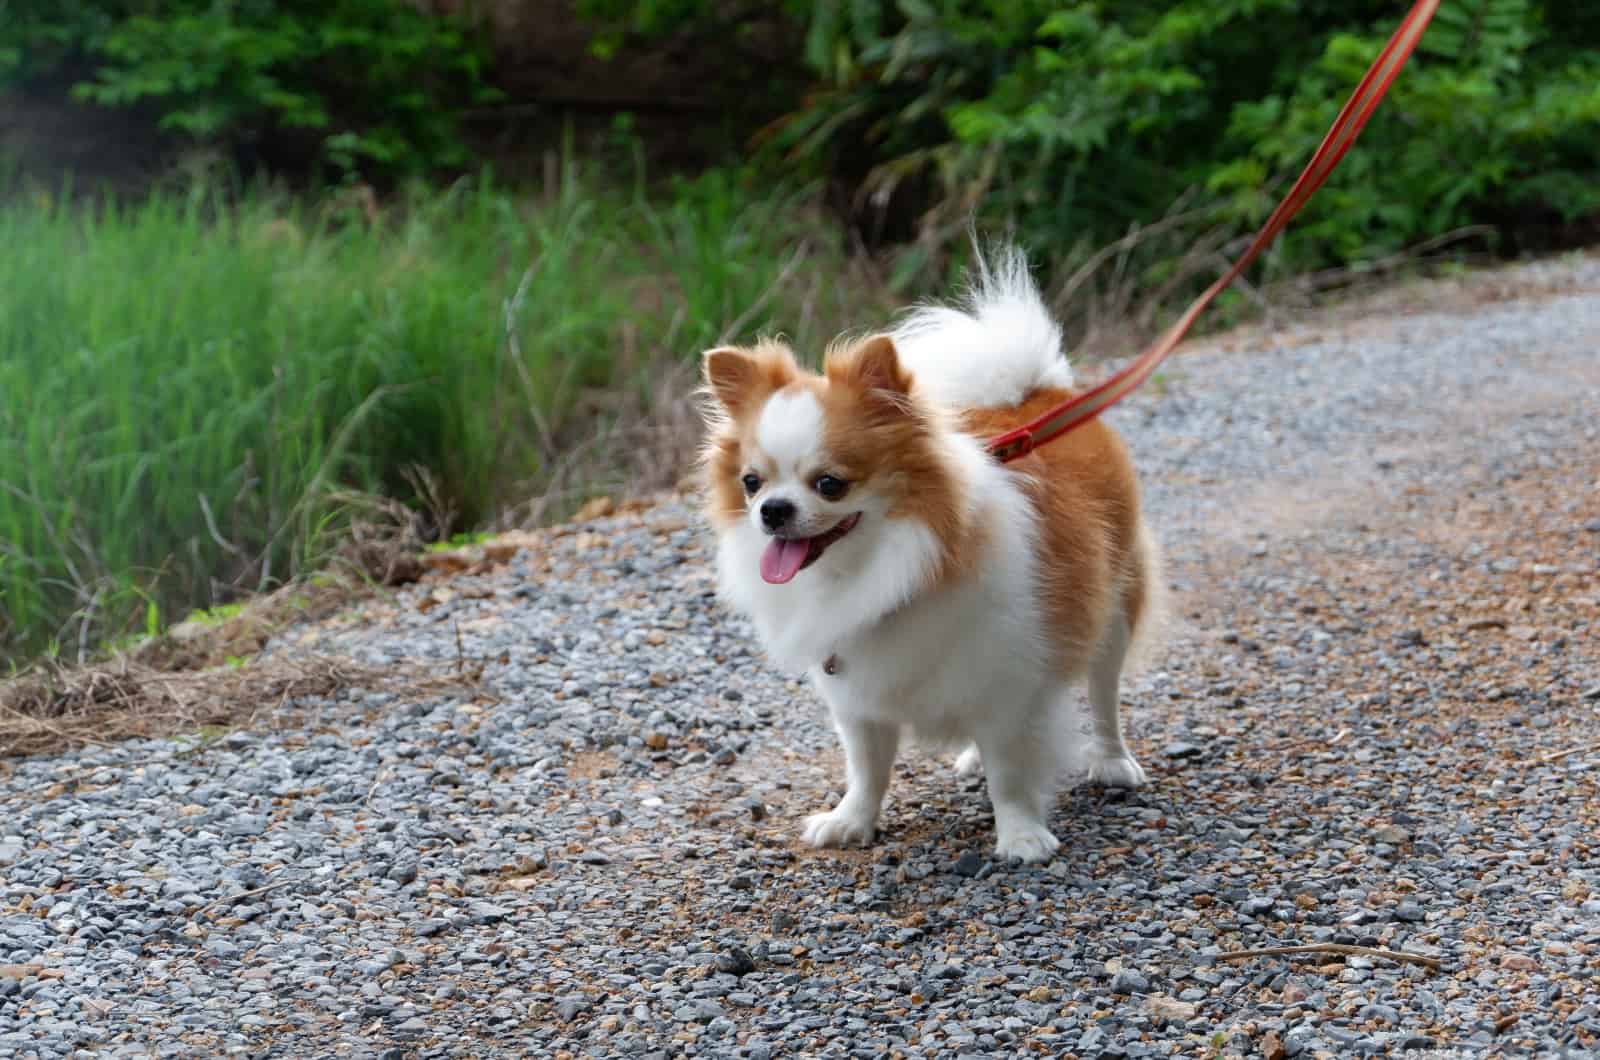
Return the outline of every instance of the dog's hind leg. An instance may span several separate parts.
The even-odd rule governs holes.
[[[1136,787],[1146,783],[1146,775],[1126,745],[1122,729],[1120,713],[1120,681],[1131,638],[1127,619],[1120,613],[1113,621],[1090,663],[1088,686],[1091,715],[1091,740],[1085,756],[1089,780],[1111,786]]]
[[[1048,726],[1051,712],[1043,703],[1039,709],[1018,717],[1013,725],[988,725],[976,737],[995,820],[996,835],[995,852],[999,858],[1016,858],[1026,862],[1048,861],[1060,844],[1045,821],[1056,779],[1055,744],[1040,728]],[[1053,700],[1054,688],[1047,693]]]

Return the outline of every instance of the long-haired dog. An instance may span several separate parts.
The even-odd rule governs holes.
[[[1016,462],[1002,465],[985,451],[983,440],[1027,421],[1067,397],[1073,384],[1058,330],[1015,250],[983,265],[963,304],[914,309],[893,331],[830,347],[820,375],[801,369],[787,346],[775,341],[709,350],[703,360],[712,419],[704,462],[710,520],[717,534],[720,591],[727,602],[752,619],[770,656],[782,666],[805,670],[829,708],[847,759],[848,789],[837,807],[807,818],[803,837],[816,846],[831,847],[871,842],[901,736],[963,749],[956,766],[964,772],[983,769],[994,811],[998,856],[1047,860],[1059,844],[1046,822],[1056,782],[1069,756],[1099,782],[1135,787],[1145,776],[1124,741],[1119,718],[1119,681],[1131,644],[1151,626],[1160,577],[1152,543],[1141,519],[1135,474],[1125,447],[1113,429],[1098,419]],[[1081,737],[1066,715],[1069,687],[1086,678],[1090,712]]]

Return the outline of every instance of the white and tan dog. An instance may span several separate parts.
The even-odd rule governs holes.
[[[983,440],[1029,420],[1068,396],[1073,382],[1058,330],[1015,251],[984,267],[964,305],[915,309],[894,331],[829,348],[821,375],[804,371],[781,342],[709,350],[703,362],[713,409],[705,459],[710,519],[717,533],[720,588],[726,601],[753,620],[769,654],[778,664],[806,671],[828,705],[848,759],[848,790],[836,808],[807,818],[803,836],[819,847],[870,843],[902,735],[963,750],[957,768],[984,770],[995,816],[997,855],[1031,861],[1048,860],[1059,844],[1046,822],[1056,783],[1070,756],[1100,782],[1134,787],[1145,777],[1124,742],[1119,717],[1119,679],[1132,642],[1151,625],[1160,578],[1152,544],[1141,520],[1135,475],[1122,441],[1099,419],[1011,465],[999,465],[985,450]],[[1087,738],[1072,747],[1066,700],[1071,685],[1086,676],[1091,707]]]

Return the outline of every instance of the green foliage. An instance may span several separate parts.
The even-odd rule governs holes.
[[[1345,263],[1474,223],[1492,223],[1514,228],[1519,220],[1553,217],[1570,222],[1599,211],[1600,207],[1600,32],[1586,39],[1558,38],[1535,0],[1456,0],[1441,7],[1415,57],[1341,169],[1300,217],[1282,265],[1297,269],[1329,259]],[[1211,172],[1209,188],[1229,196],[1230,212],[1242,221],[1256,221],[1267,206],[1263,177],[1291,172],[1313,152],[1345,96],[1384,42],[1389,27],[1381,22],[1368,31],[1333,33],[1300,77],[1256,101],[1235,105],[1226,138],[1234,158]]]
[[[189,613],[184,621],[203,626],[218,626],[238,616],[243,610],[243,604],[236,602],[229,604],[225,604],[210,608],[198,609]]]
[[[468,21],[429,14],[398,0],[171,0],[156,4],[131,0],[15,0],[0,4],[0,84],[35,79],[63,66],[91,71],[72,88],[76,98],[110,106],[151,105],[163,127],[201,141],[241,144],[271,139],[292,154],[294,147],[339,171],[402,171],[462,163],[468,158],[456,134],[455,112],[464,104],[490,96],[485,84],[485,51]]]
[[[722,46],[721,54],[727,56],[730,35],[746,35],[773,16],[801,19],[815,5],[809,0],[748,0],[743,6],[723,4],[715,7],[706,0],[574,0],[575,10],[593,27],[588,46],[591,53],[602,58],[614,58],[630,37],[647,40],[688,31],[696,31],[705,38],[715,40]]]
[[[970,212],[1011,225],[1058,257],[1074,246],[1101,245],[1159,217],[1189,189],[1201,189],[1216,220],[1240,231],[1259,222],[1315,148],[1339,107],[1409,5],[1393,0],[817,0],[784,4],[804,31],[804,55],[816,84],[801,98],[778,102],[790,111],[772,140],[791,161],[860,181],[866,201],[888,202],[896,192],[921,209],[924,235],[958,233]],[[1361,140],[1272,257],[1275,270],[1355,262],[1471,223],[1502,225],[1591,216],[1600,204],[1600,8],[1548,0],[1446,0],[1415,55]],[[587,0],[588,13],[616,21],[632,10],[634,32],[659,35],[719,19],[722,7],[707,0],[659,0],[643,5]]]
[[[552,199],[530,202],[483,180],[460,183],[444,194],[417,188],[369,222],[347,191],[313,203],[259,191],[235,201],[207,192],[84,208],[36,194],[0,206],[0,436],[0,661],[32,654],[55,642],[95,645],[121,634],[155,634],[171,618],[308,570],[341,538],[341,490],[407,497],[406,468],[426,468],[464,525],[475,526],[547,489],[575,440],[605,426],[594,396],[632,390],[648,412],[650,382],[714,342],[731,323],[743,339],[779,321],[801,342],[817,347],[863,298],[861,291],[817,285],[844,272],[844,251],[797,192],[752,190],[742,174],[717,171],[671,185],[663,197],[606,190],[569,169]],[[797,247],[810,255],[800,267],[784,271]]]

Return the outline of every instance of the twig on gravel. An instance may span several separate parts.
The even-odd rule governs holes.
[[[204,906],[194,914],[195,919],[213,910],[225,905],[230,905],[246,898],[257,896],[293,883],[294,879],[286,878],[269,883],[260,887],[220,898]]]
[[[365,807],[370,804],[373,797],[380,786],[389,776],[392,771],[390,767],[386,767],[379,772],[367,794],[362,801],[362,806]]]
[[[1577,754],[1600,750],[1600,741],[1598,741],[1553,752],[1540,756],[1537,761],[1541,764],[1552,762]]]
[[[1443,965],[1439,959],[1395,950],[1331,943],[1312,944],[1240,950],[1217,955],[1216,960],[1228,962],[1267,956],[1293,956],[1324,953],[1365,956],[1421,965],[1437,971]]]

